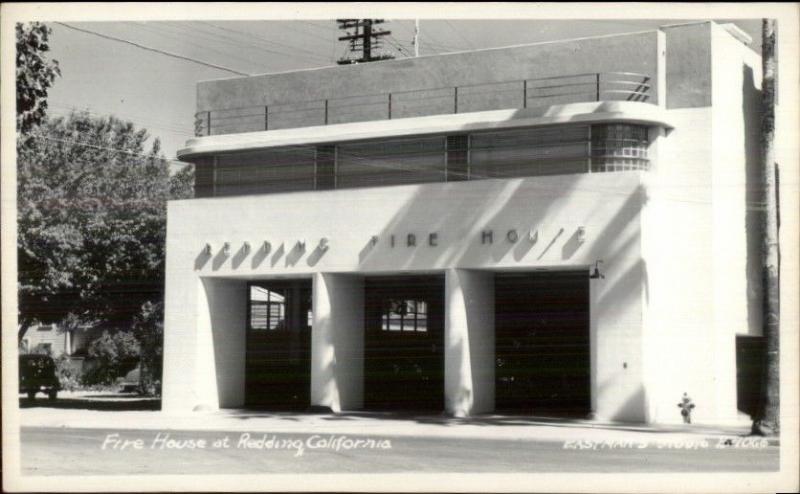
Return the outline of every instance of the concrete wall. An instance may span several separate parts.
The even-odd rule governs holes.
[[[445,407],[448,412],[456,416],[468,416],[474,414],[494,411],[495,365],[494,272],[457,269],[446,270],[445,284]]]
[[[168,390],[163,393],[162,409],[166,411],[215,410],[222,407],[238,407],[244,405],[244,390],[246,330],[246,283],[240,280],[204,279],[194,277],[185,284],[168,283],[165,300],[165,326],[164,351],[163,389]]]
[[[709,107],[700,107],[702,100],[684,101],[686,107],[669,110],[668,117],[676,128],[667,136],[659,139],[657,164],[645,178],[646,201],[642,213],[642,249],[645,272],[644,348],[648,414],[649,420],[664,423],[682,421],[677,404],[684,391],[695,400],[694,422],[737,423],[735,341],[735,334],[758,334],[757,291],[760,287],[754,280],[751,262],[753,243],[758,237],[748,205],[758,153],[757,136],[757,89],[760,78],[757,55],[714,23],[679,28],[708,38],[709,49],[715,54],[709,70]],[[668,74],[675,53],[667,51]]]
[[[225,110],[212,115],[212,134],[265,130],[265,118],[270,120],[270,128],[297,127],[323,124],[325,99],[334,99],[329,106],[330,124],[388,118],[388,93],[393,93],[392,108],[394,118],[453,112],[453,86],[460,86],[459,101],[460,112],[522,107],[522,83],[510,81],[601,72],[631,72],[651,75],[651,103],[658,103],[660,97],[657,78],[658,56],[657,31],[588,38],[387,61],[200,82],[197,88],[197,112]],[[503,82],[493,92],[465,86]],[[414,94],[404,93],[412,90],[427,90]],[[594,82],[589,78],[571,82]],[[271,107],[269,115],[265,115],[265,106]],[[554,102],[542,100],[546,105]]]
[[[312,402],[335,410],[359,407],[363,396],[357,359],[364,326],[356,311],[339,313],[336,307],[363,307],[359,276],[372,273],[446,272],[446,401],[449,412],[463,415],[488,409],[490,375],[476,371],[487,358],[485,334],[472,331],[479,326],[491,328],[487,315],[470,310],[467,300],[490,300],[486,282],[492,271],[591,267],[598,259],[605,278],[590,282],[592,407],[598,419],[670,423],[681,421],[676,404],[685,391],[696,401],[696,422],[735,422],[735,333],[754,334],[758,285],[753,278],[754,218],[747,206],[758,151],[753,142],[758,82],[757,57],[712,23],[665,28],[663,36],[633,35],[571,42],[574,53],[563,55],[564,43],[455,55],[457,63],[429,67],[430,58],[349,68],[366,71],[354,93],[375,88],[389,67],[423,73],[422,82],[432,85],[477,77],[472,67],[480,67],[484,77],[506,77],[524,67],[565,72],[559,63],[587,63],[601,52],[616,60],[643,65],[652,46],[652,63],[665,66],[664,84],[673,91],[665,102],[674,131],[657,135],[653,149],[658,156],[651,171],[587,174],[204,199],[170,202],[168,212],[164,409],[179,410],[207,403],[238,403],[239,371],[230,362],[240,343],[214,340],[218,330],[242,327],[236,294],[244,280],[313,275],[315,311]],[[269,97],[326,97],[344,67],[208,83],[202,104],[244,104],[264,95],[269,81]],[[214,379],[214,368],[223,365],[223,379]],[[665,48],[666,60],[657,60],[657,47]],[[228,280],[208,290],[208,280]],[[578,241],[578,227],[585,228],[585,241]],[[389,87],[404,78],[386,78]]]
[[[318,273],[314,275],[313,290],[313,310],[311,376],[311,404],[328,408],[335,412],[343,410],[356,410],[363,407],[364,394],[363,387],[364,377],[363,364],[364,342],[364,285],[361,277],[344,274],[328,274]]]
[[[695,413],[696,418],[712,417],[713,405],[709,397],[715,394],[710,357],[715,351],[711,335],[713,324],[711,265],[712,261],[712,223],[710,197],[711,177],[711,112],[709,108],[671,110],[670,115],[676,127],[659,145],[659,160],[646,179],[646,200],[642,215],[642,260],[646,273],[644,288],[645,307],[643,352],[645,361],[645,381],[650,391],[647,396],[649,420],[665,423],[682,421],[677,404],[683,392],[687,392],[698,404]]]
[[[712,184],[713,188],[715,261],[715,293],[719,316],[727,318],[718,322],[732,329],[738,334],[761,335],[761,270],[760,266],[761,238],[761,213],[758,208],[761,179],[760,150],[760,113],[761,61],[759,56],[730,35],[723,27],[714,24],[712,31],[713,50],[720,55],[714,58],[713,87]]]
[[[666,108],[691,108],[711,106],[712,90],[712,73],[711,22],[688,25],[666,26],[659,29],[666,34]]]
[[[637,364],[641,336],[641,275],[639,240],[642,172],[618,172],[448,183],[176,201],[169,202],[168,213],[164,410],[178,411],[219,400],[219,406],[237,402],[237,393],[220,389],[223,381],[240,389],[234,369],[222,381],[214,379],[212,367],[230,361],[235,343],[219,353],[208,348],[217,333],[239,331],[243,326],[245,292],[235,295],[246,280],[279,277],[314,276],[315,325],[312,345],[314,377],[312,392],[314,403],[344,409],[359,406],[359,370],[349,359],[358,352],[360,326],[357,282],[345,275],[446,271],[450,269],[479,270],[586,267],[603,258],[607,277],[593,290],[592,325],[595,408],[602,416],[632,419],[642,416],[639,395],[643,380]],[[478,391],[475,382],[490,382],[489,375],[473,371],[485,355],[472,345],[480,343],[473,331],[483,316],[462,307],[461,316],[450,318],[451,337],[468,337],[473,363],[458,368],[472,371],[473,403],[461,402],[460,410],[482,410],[488,406],[489,395]],[[462,296],[488,298],[476,285],[477,275],[459,271],[457,278]],[[577,242],[577,227],[585,227],[585,242]],[[456,293],[451,291],[449,307],[458,308]],[[482,233],[492,231],[492,242],[482,242]],[[322,237],[328,239],[328,250],[318,247]],[[213,247],[210,256],[202,251],[207,242]],[[230,253],[222,254],[221,245],[230,243]],[[508,231],[515,230],[519,238],[511,242]],[[246,240],[253,247],[246,253],[242,246]],[[415,246],[408,246],[409,234],[414,235]],[[270,241],[269,251],[261,247],[264,240]],[[211,279],[224,285],[207,285]]]

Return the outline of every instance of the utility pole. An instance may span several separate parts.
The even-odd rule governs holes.
[[[413,43],[414,47],[414,51],[415,57],[419,57],[419,38],[420,26],[419,19],[415,19],[415,25]]]
[[[752,433],[762,435],[777,435],[780,429],[779,331],[780,327],[779,242],[778,217],[777,165],[775,161],[774,136],[775,130],[775,78],[776,60],[775,56],[776,26],[776,19],[762,19],[762,65],[763,71],[762,94],[761,147],[763,182],[764,225],[763,238],[762,266],[763,272],[763,333],[765,341],[765,366],[759,412],[754,418]]]
[[[393,55],[387,53],[377,54],[372,53],[381,48],[381,37],[391,34],[391,31],[381,30],[374,30],[374,26],[381,24],[385,21],[381,19],[338,19],[339,29],[346,30],[353,30],[353,32],[348,31],[346,35],[339,37],[339,41],[349,41],[350,51],[353,53],[361,52],[361,56],[357,58],[352,58],[344,57],[336,62],[340,65],[369,62],[382,60],[393,59]]]

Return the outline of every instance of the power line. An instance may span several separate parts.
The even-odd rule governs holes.
[[[152,128],[169,131],[176,134],[194,137],[194,133],[190,131],[190,128],[181,123],[163,120],[150,120],[146,118],[142,118],[137,116],[130,117],[122,114],[118,114],[121,119],[134,123],[141,122],[136,125],[145,128]],[[47,103],[49,107],[61,108],[62,110],[56,109],[56,112],[64,114],[68,112],[82,112],[101,117],[107,117],[110,113],[102,113],[89,109],[89,107],[51,102]]]
[[[232,33],[246,39],[247,42],[254,43],[253,47],[265,52],[295,59],[300,58],[316,58],[311,62],[316,63],[320,61],[330,62],[327,58],[315,52],[297,47],[281,44],[253,34],[225,28],[208,22],[198,21],[201,24],[214,28],[218,30]],[[202,29],[198,26],[180,26],[189,29],[193,29],[198,32],[241,48],[243,41],[232,37],[216,33],[211,33]],[[271,47],[267,48],[265,45],[274,45],[281,48],[286,48],[296,51],[279,51]]]
[[[134,46],[138,48],[157,53],[174,58],[195,63],[209,67],[233,73],[238,75],[247,76],[252,74],[246,73],[233,69],[207,62],[155,48],[149,47],[135,42],[85,29],[80,28],[61,22],[54,22],[54,23],[73,30],[96,36],[102,38],[127,44]]]
[[[459,31],[447,20],[444,20],[445,24],[458,35],[461,39],[465,41],[470,48],[474,50],[475,48],[473,44]]]
[[[309,55],[317,58],[326,59],[323,57],[316,52],[295,46],[287,45],[261,37],[251,33],[222,27],[209,22],[197,21],[198,23],[212,27],[219,30],[229,32],[245,38],[252,38],[263,42],[269,44],[308,54]],[[288,55],[295,56],[291,53],[284,53]],[[285,54],[281,52],[280,54]]]
[[[360,57],[356,58],[342,58],[336,62],[341,65],[346,64],[370,62],[391,59],[395,57],[387,53],[377,55],[373,54],[373,50],[379,48],[382,37],[390,35],[392,31],[381,30],[375,26],[384,23],[384,19],[338,19],[337,22],[341,30],[347,30],[353,29],[352,33],[347,31],[347,34],[338,38],[339,41],[348,41],[349,46],[351,53],[356,53],[360,51]]]
[[[185,166],[189,164],[189,163],[178,160],[175,158],[167,158],[159,156],[155,156],[132,152],[121,149],[95,145],[78,141],[61,139],[47,136],[37,135],[35,138],[67,144],[77,145],[91,148],[116,152],[132,156],[163,161],[176,165]]]
[[[209,46],[211,42],[203,40],[199,42],[204,44],[191,43],[189,36],[196,34],[193,32],[187,32],[168,25],[153,27],[148,26],[144,23],[135,23],[136,27],[156,34],[166,39],[177,40],[184,44],[194,47],[199,47],[206,52],[213,52],[229,59],[234,59],[250,66],[254,61],[252,57],[247,58]],[[213,40],[214,43],[225,42],[209,35],[209,39]],[[238,48],[237,53],[241,53],[241,42],[234,45]],[[166,28],[177,29],[174,31],[162,31]]]
[[[414,56],[403,47],[400,42],[390,35],[386,37],[386,41],[400,52],[401,55],[404,55],[409,57]]]
[[[287,22],[285,23],[281,23],[277,24],[281,27],[284,27],[290,30],[298,33],[316,38],[322,40],[326,41],[330,41],[329,39],[319,35],[311,33],[307,31],[301,31],[293,27]],[[317,27],[321,27],[307,22],[305,23]],[[304,22],[303,20],[299,22]]]
[[[301,21],[296,21],[313,27],[315,27],[323,30],[337,32],[339,31],[335,28],[313,23],[314,22],[299,20]]]

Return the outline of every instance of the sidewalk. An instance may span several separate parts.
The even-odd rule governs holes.
[[[134,405],[134,410],[111,410],[101,407],[91,409],[72,407],[63,408],[39,398],[32,406],[25,406],[20,411],[20,422],[23,427],[46,427],[163,430],[207,430],[281,433],[437,437],[507,440],[565,441],[646,441],[652,443],[696,443],[705,439],[714,444],[724,439],[746,436],[750,427],[714,427],[699,425],[659,426],[602,422],[591,420],[495,415],[485,415],[468,418],[457,418],[440,415],[418,415],[372,412],[353,412],[338,414],[280,413],[233,409],[210,412],[195,412],[172,414],[155,410],[143,410]],[[136,401],[135,397],[109,397],[108,394],[97,397],[83,393],[80,398],[94,403],[109,400],[116,402],[123,400]],[[778,439],[769,439],[769,445],[778,445]],[[65,394],[66,402],[78,398]]]

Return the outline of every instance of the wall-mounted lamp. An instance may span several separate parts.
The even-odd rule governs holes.
[[[531,243],[535,243],[538,241],[538,237],[539,233],[538,230],[531,229],[529,233],[528,238],[528,239]]]
[[[373,235],[370,240],[372,245],[373,246],[374,246],[378,243],[379,237],[375,235]]]
[[[591,274],[589,278],[592,279],[605,279],[604,275],[600,273],[599,268],[599,263],[600,263],[604,262],[601,260],[597,260],[595,266],[593,273]]]
[[[297,241],[297,245],[298,247],[301,251],[305,251],[306,247],[306,243],[305,239],[302,239]]]
[[[203,248],[202,250],[202,254],[207,256],[212,254],[212,248],[211,244],[207,243],[206,243]]]
[[[221,250],[222,254],[227,256],[230,252],[230,244],[229,242],[225,242]]]
[[[585,237],[586,231],[585,227],[581,226],[577,229],[576,235],[577,235],[576,239],[578,244],[581,244],[585,242]]]
[[[327,238],[324,237],[320,239],[320,241],[318,247],[322,252],[327,251],[329,247],[329,243]]]
[[[250,253],[250,251],[251,247],[249,242],[244,242],[243,245],[242,250],[243,248],[243,253],[246,255]]]
[[[262,249],[263,249],[265,253],[269,252],[271,248],[271,245],[269,241],[263,241],[262,245]]]

